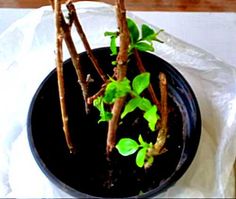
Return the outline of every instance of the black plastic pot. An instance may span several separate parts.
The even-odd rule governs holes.
[[[168,152],[156,157],[153,166],[146,171],[135,166],[135,156],[125,157],[120,156],[115,150],[109,163],[106,159],[105,149],[107,128],[105,123],[97,123],[99,115],[97,109],[92,109],[89,115],[85,114],[83,100],[75,72],[70,59],[64,62],[65,83],[66,97],[69,116],[69,125],[73,141],[77,147],[77,151],[76,155],[69,154],[65,141],[62,126],[57,86],[56,71],[54,70],[49,74],[41,84],[33,98],[28,115],[28,137],[32,153],[36,161],[41,169],[48,178],[61,189],[73,196],[80,197],[106,197],[113,198],[142,197],[153,197],[171,186],[184,174],[191,163],[196,153],[198,147],[201,131],[201,122],[200,113],[197,101],[193,92],[189,85],[179,72],[168,63],[155,55],[147,53],[141,53],[141,57],[146,68],[151,74],[151,82],[158,97],[159,95],[158,77],[160,70],[166,74],[168,82],[168,101],[170,109],[168,125],[169,125],[169,136],[166,145]],[[138,117],[139,113],[138,111],[129,115],[118,130],[118,139],[123,136],[130,137],[137,139],[140,131],[145,131],[144,138],[150,141],[154,141],[156,135],[148,130],[144,121]],[[86,53],[81,53],[80,58],[85,73],[90,75],[96,82],[90,84],[90,92],[93,94],[98,91],[102,82],[93,67]],[[110,54],[109,48],[100,48],[93,51],[105,73],[113,75],[113,67],[110,63],[115,59]],[[129,79],[132,79],[137,72],[135,68],[135,62],[132,57],[129,63]]]

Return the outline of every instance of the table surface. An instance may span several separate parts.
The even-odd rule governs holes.
[[[137,10],[142,11],[140,10],[159,11],[189,11],[220,12],[235,12],[236,10],[236,1],[234,0],[179,0],[126,0],[126,3],[127,9],[132,10]],[[0,0],[0,8],[37,8],[46,5],[48,5],[48,0],[39,0],[35,1],[25,0]],[[96,0],[101,2],[102,1],[107,3],[114,4],[115,0]],[[62,0],[63,3],[66,0]],[[87,0],[90,1],[92,0]]]

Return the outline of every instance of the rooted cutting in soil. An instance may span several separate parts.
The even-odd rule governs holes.
[[[135,155],[124,157],[117,153],[117,149],[113,151],[108,162],[106,155],[106,142],[107,124],[104,123],[98,124],[99,113],[94,107],[90,110],[89,114],[85,114],[83,98],[70,60],[64,64],[65,80],[65,90],[67,94],[68,114],[70,118],[69,123],[72,138],[75,142],[77,150],[75,155],[70,155],[66,146],[61,127],[61,121],[57,87],[56,75],[55,71],[50,74],[47,80],[48,82],[42,86],[35,103],[35,107],[32,113],[32,131],[36,131],[33,136],[37,151],[48,170],[60,180],[76,190],[93,196],[108,197],[125,197],[138,195],[159,187],[167,182],[171,176],[175,174],[183,152],[185,135],[183,135],[183,119],[184,115],[179,111],[186,111],[181,109],[182,102],[177,93],[173,93],[174,89],[170,86],[170,94],[168,98],[169,110],[169,116],[168,125],[169,135],[166,144],[167,152],[155,157],[155,160],[151,168],[147,169],[137,167],[135,163]],[[138,139],[139,132],[144,132],[143,137],[146,141],[155,142],[156,134],[150,131],[139,109],[128,115],[128,116],[118,128],[117,139],[121,137],[129,137],[136,140]],[[169,81],[175,81],[168,74],[168,64],[155,56],[147,53],[142,53],[142,59],[150,65],[147,69],[151,72],[152,76],[151,80],[158,97],[159,96],[158,75],[160,71],[166,70]],[[95,51],[101,65],[109,66],[112,60],[108,47]],[[86,54],[85,52],[81,56],[81,64],[86,66],[86,73],[91,75],[92,79],[98,79],[98,75],[94,69],[90,67],[91,63]],[[131,66],[135,63],[132,58],[128,65],[130,69],[128,78],[132,79],[138,72],[136,68]],[[90,83],[89,92],[98,91],[100,83]],[[110,66],[103,70],[108,74],[112,74],[114,69]],[[144,95],[148,95],[147,91]]]

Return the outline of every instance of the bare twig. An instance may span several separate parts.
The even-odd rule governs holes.
[[[161,72],[159,75],[160,83],[161,101],[161,127],[158,133],[157,139],[155,144],[154,145],[155,150],[159,153],[161,153],[161,151],[163,148],[166,140],[168,128],[167,126],[168,118],[168,111],[167,96],[168,98],[167,91],[167,82],[165,74]]]
[[[103,81],[106,82],[107,78],[105,74],[101,68],[100,67],[97,60],[92,51],[85,34],[78,18],[78,16],[76,12],[76,10],[71,0],[69,0],[66,5],[67,5],[67,9],[68,9],[70,13],[70,17],[72,18],[72,22],[73,21],[77,31],[80,36],[80,37],[87,52],[88,56],[93,64],[98,73]]]
[[[88,98],[87,97],[87,102],[88,104],[92,104],[95,99],[100,96],[104,94],[107,84],[111,82],[109,78],[101,87],[101,89],[96,93],[92,96]],[[114,67],[113,72],[114,70],[114,75],[113,73],[112,78],[117,79],[117,67]]]
[[[157,98],[154,90],[152,84],[150,84],[148,88],[149,93],[154,104],[157,105],[159,111],[160,109],[161,111],[161,106],[159,100]],[[146,71],[146,70],[140,57],[139,53],[137,49],[134,49],[134,54],[137,62],[137,66],[140,72],[141,73],[147,72]]]
[[[71,59],[77,75],[79,84],[80,84],[84,100],[85,104],[85,109],[87,113],[88,111],[87,100],[88,94],[88,90],[87,85],[86,78],[82,71],[82,68],[79,61],[79,56],[76,49],[72,39],[70,29],[70,25],[66,24],[63,14],[60,11],[60,19],[61,17],[60,24],[61,22],[60,26],[61,26],[64,37],[64,39],[71,57]],[[49,0],[52,6],[52,7],[54,11],[54,0]]]
[[[56,33],[56,56],[57,74],[58,84],[59,94],[60,104],[62,117],[63,127],[64,132],[67,145],[69,149],[70,153],[72,153],[74,152],[74,148],[73,144],[71,140],[68,123],[68,116],[66,108],[65,97],[64,79],[63,74],[63,56],[62,47],[63,35],[61,27],[61,11],[60,0],[55,0],[55,6],[54,4],[55,9],[55,13]]]
[[[126,75],[127,67],[128,53],[128,49],[127,51],[130,42],[128,26],[127,27],[126,14],[124,0],[116,0],[116,5],[117,21],[120,34],[120,45],[119,52],[117,58],[117,77],[118,81],[122,80]],[[113,114],[112,118],[109,122],[108,126],[107,145],[106,149],[107,153],[108,157],[110,153],[114,149],[116,141],[116,133],[118,125],[119,118],[121,113],[121,111],[124,105],[126,97],[123,97],[116,100],[112,109],[112,114]]]
[[[107,83],[104,83],[99,91],[92,96],[88,98],[87,97],[87,102],[88,104],[92,104],[94,100],[98,98],[98,97],[103,95],[105,91]]]
[[[65,31],[67,32],[64,32],[65,43],[66,43],[69,53],[70,53],[72,62],[75,68],[76,73],[78,78],[78,82],[80,85],[82,92],[85,104],[85,111],[88,112],[88,107],[86,101],[88,97],[88,87],[87,83],[86,78],[83,72],[82,73],[82,68],[80,64],[79,56],[77,52],[71,36],[71,34],[69,30]],[[66,28],[63,29],[66,30]]]
[[[162,117],[161,123],[161,127],[167,130],[164,131],[167,131],[168,113],[168,104],[167,100],[168,96],[167,87],[167,82],[166,75],[164,73],[160,72],[159,76],[160,82],[161,101],[161,119]]]
[[[168,96],[167,89],[167,81],[166,76],[164,73],[160,72],[159,76],[160,82],[161,101],[161,127],[158,133],[156,141],[153,148],[149,150],[147,155],[149,156],[153,156],[162,154],[165,150],[164,146],[167,138],[168,126],[167,127],[168,119],[168,104],[167,100]],[[150,166],[147,162],[145,166],[147,168]]]

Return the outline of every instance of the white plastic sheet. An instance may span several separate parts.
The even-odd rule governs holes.
[[[55,38],[54,29],[53,14],[50,7],[44,7],[33,11],[26,16],[16,22],[0,35],[0,89],[1,93],[0,104],[0,197],[35,197],[39,198],[52,197],[70,197],[51,183],[37,166],[30,151],[27,138],[26,125],[27,112],[33,95],[42,80],[55,67],[54,54]],[[179,40],[165,32],[159,36],[166,43],[157,45],[155,53],[175,66],[184,76],[193,88],[200,106],[202,121],[202,134],[198,151],[193,163],[182,178],[171,188],[158,197],[234,197],[235,180],[233,166],[236,154],[236,68],[226,64],[204,51]],[[109,38],[101,39],[105,31],[116,30],[116,21],[113,7],[105,4],[86,2],[82,2],[75,4],[83,26],[92,48],[109,46]],[[81,42],[73,28],[73,36],[76,42],[76,46],[79,52],[85,51]],[[146,23],[130,13],[131,17],[136,19],[140,24]],[[64,48],[64,60],[69,57],[66,48]]]

